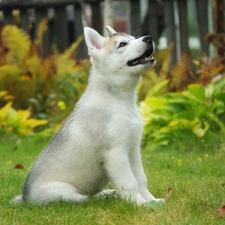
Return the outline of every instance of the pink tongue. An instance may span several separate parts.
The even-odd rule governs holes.
[[[147,58],[145,57],[141,62],[141,64],[146,64],[150,62],[152,63],[156,60],[152,57],[150,58]]]

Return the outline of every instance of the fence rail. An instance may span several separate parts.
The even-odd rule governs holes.
[[[20,21],[18,25],[28,32],[30,32],[32,39],[37,30],[37,26],[45,16],[48,18],[49,29],[43,36],[41,51],[41,55],[44,56],[50,52],[52,43],[56,43],[57,47],[60,52],[70,45],[78,37],[83,34],[83,27],[86,22],[100,33],[103,34],[103,15],[102,4],[103,0],[0,0],[0,9],[4,14],[4,24],[12,24],[16,23],[11,11],[16,9],[20,11]],[[183,52],[189,52],[188,40],[190,35],[188,33],[188,1],[184,0],[132,0],[118,1],[119,2],[127,2],[129,6],[129,15],[126,21],[127,31],[134,33],[139,30],[139,34],[150,33],[157,42],[163,31],[166,30],[166,35],[168,43],[175,42],[174,54],[173,55],[172,64],[175,64]],[[209,54],[209,47],[205,41],[205,35],[210,31],[218,34],[224,31],[224,10],[225,0],[191,0],[195,5],[196,13],[197,17],[196,22],[198,24],[199,36],[201,52]],[[84,42],[78,47],[78,58],[87,58],[86,49],[84,46]],[[88,5],[91,10],[91,15],[90,24],[84,18],[84,5]],[[146,2],[147,12],[144,20],[141,20],[141,9],[140,5]],[[71,13],[75,15],[72,20],[68,15],[67,5],[72,5]],[[35,19],[31,20],[32,17],[30,9],[34,9],[35,13]],[[54,8],[54,16],[50,16],[49,9]],[[33,31],[29,30],[29,23],[33,22]],[[219,50],[222,55],[224,51]],[[214,30],[212,20],[214,20]],[[121,25],[124,30],[125,25]]]
[[[62,6],[72,4],[79,3],[84,2],[82,3],[88,2],[86,3],[100,2],[103,0],[1,0],[0,5],[2,10],[16,8],[20,9],[22,8],[26,8],[33,7],[38,8],[58,6]]]

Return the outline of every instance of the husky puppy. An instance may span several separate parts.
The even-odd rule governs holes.
[[[142,119],[138,111],[136,100],[136,88],[141,78],[141,74],[152,67],[155,63],[153,56],[155,50],[155,46],[151,36],[146,36],[135,39],[134,37],[123,33],[117,33],[113,28],[106,26],[109,36],[105,38],[91,28],[85,27],[84,32],[85,39],[92,66],[88,85],[86,91],[76,105],[72,113],[62,127],[49,144],[36,160],[27,177],[23,188],[22,195],[15,198],[14,202],[22,201],[35,203],[46,204],[58,201],[77,203],[85,201],[88,197],[101,193],[105,185],[110,181],[115,185],[117,192],[121,198],[137,203],[139,205],[153,200],[158,201],[163,201],[163,199],[157,199],[147,190],[147,180],[142,165],[140,153],[140,145],[142,134]]]

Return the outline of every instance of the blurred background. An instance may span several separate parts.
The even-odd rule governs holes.
[[[52,50],[52,46],[56,44],[59,51],[62,51],[83,34],[83,26],[90,26],[97,30],[100,34],[104,34],[104,26],[109,25],[115,28],[117,31],[130,33],[135,36],[147,34],[151,34],[160,49],[167,48],[171,42],[175,42],[173,63],[178,59],[183,52],[191,52],[195,56],[199,56],[199,54],[204,53],[211,55],[216,54],[224,55],[224,36],[220,37],[224,32],[224,8],[225,0],[126,0],[86,0],[0,0],[0,9],[1,27],[8,24],[16,24],[28,32],[32,40],[34,40],[39,23],[45,18],[47,18],[48,32],[43,36],[41,53],[44,57]],[[77,55],[78,58],[86,58],[86,49],[81,49]],[[221,43],[213,47],[212,43],[221,42]]]
[[[89,73],[90,65],[83,37],[83,27],[88,26],[92,27],[101,34],[105,36],[105,25],[109,25],[119,32],[125,32],[135,36],[150,34],[157,45],[158,51],[156,55],[157,62],[154,68],[143,75],[143,79],[138,88],[138,94],[140,101],[140,108],[147,122],[153,123],[153,112],[159,113],[158,106],[153,109],[151,96],[166,96],[171,93],[181,94],[187,90],[202,102],[187,102],[177,108],[165,122],[165,115],[160,115],[163,121],[157,122],[159,127],[167,126],[175,118],[171,116],[179,112],[181,119],[194,122],[187,125],[178,123],[177,127],[183,126],[193,130],[196,125],[196,133],[203,134],[209,129],[209,124],[215,123],[215,129],[221,129],[225,131],[225,92],[224,88],[225,82],[224,74],[225,32],[225,0],[97,0],[0,0],[0,116],[2,107],[5,122],[11,114],[14,119],[16,110],[28,110],[34,118],[45,120],[49,122],[61,122],[71,111],[73,106],[85,89]],[[11,126],[9,121],[4,123],[2,131]],[[208,116],[204,114],[208,109],[216,118]],[[9,114],[9,109],[14,110],[14,113]],[[189,104],[196,104],[192,109]],[[199,103],[203,108],[198,109]],[[12,126],[9,130],[15,130]]]

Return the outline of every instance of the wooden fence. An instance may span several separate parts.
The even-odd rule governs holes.
[[[0,0],[0,9],[4,14],[4,24],[14,24],[16,22],[11,12],[16,9],[20,11],[20,21],[18,25],[28,32],[33,37],[37,30],[37,26],[43,18],[47,16],[50,8],[54,8],[54,17],[48,16],[48,23],[49,27],[48,32],[44,33],[41,50],[41,55],[44,56],[50,52],[52,43],[55,42],[60,52],[70,45],[77,37],[83,34],[83,27],[86,22],[83,12],[84,4],[89,6],[91,10],[91,20],[90,25],[100,33],[103,34],[103,29],[102,0]],[[139,35],[143,34],[150,33],[157,42],[163,31],[166,30],[166,35],[168,43],[173,42],[175,43],[173,58],[173,64],[178,60],[182,52],[189,52],[188,38],[189,38],[188,29],[187,5],[188,0],[147,0],[140,2],[143,0],[128,0],[120,2],[127,2],[129,5],[129,14],[126,26],[129,27],[128,31],[133,35],[137,30]],[[224,6],[225,0],[192,0],[195,4],[199,34],[201,52],[209,54],[209,47],[205,41],[205,37],[208,32],[224,33]],[[83,42],[78,49],[78,58],[87,58],[87,52]],[[140,4],[145,2],[148,9],[143,21],[141,19],[141,11]],[[68,5],[73,5],[74,16],[73,20],[68,19],[68,13],[66,9]],[[32,15],[28,16],[31,9],[35,9],[35,19],[31,21]],[[29,28],[29,23],[33,23],[33,34]],[[224,54],[223,50],[220,54]]]

